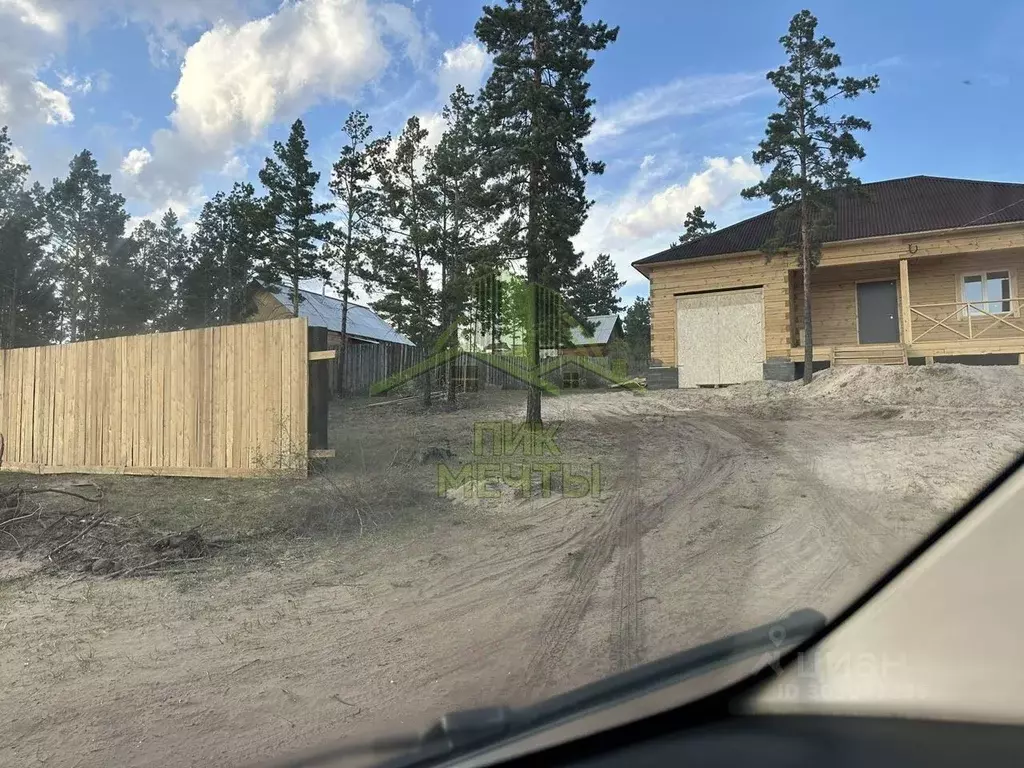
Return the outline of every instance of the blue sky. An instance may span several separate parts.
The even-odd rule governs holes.
[[[170,205],[188,222],[213,193],[240,179],[254,180],[271,141],[283,137],[295,116],[306,120],[313,157],[325,177],[340,145],[339,126],[352,107],[366,110],[378,131],[397,131],[412,113],[436,127],[441,104],[457,82],[474,89],[486,75],[489,60],[471,36],[481,5],[477,0],[57,0],[0,0],[0,118],[39,179],[48,183],[81,148],[91,148],[136,217],[156,216]],[[850,74],[879,73],[881,89],[855,102],[854,111],[875,124],[863,140],[868,158],[855,169],[865,181],[919,174],[1024,181],[1022,84],[1024,5],[990,1],[982,8],[947,2],[777,2],[683,3],[676,0],[590,0],[587,13],[621,27],[619,40],[600,56],[591,74],[598,119],[588,149],[608,170],[588,185],[595,207],[577,242],[589,258],[609,251],[620,269],[626,300],[646,292],[646,282],[628,263],[668,245],[680,231],[685,212],[699,203],[721,227],[764,209],[764,204],[740,200],[738,192],[760,175],[749,159],[775,101],[763,74],[783,61],[778,40],[793,13],[806,6],[819,17],[821,31],[833,38]]]

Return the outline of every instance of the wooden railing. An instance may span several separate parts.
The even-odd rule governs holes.
[[[975,302],[959,301],[909,306],[911,313],[932,325],[919,334],[911,334],[911,344],[921,340],[928,334],[940,328],[944,329],[966,340],[975,340],[993,328],[1002,325],[1008,326],[1016,331],[1017,335],[1024,336],[1024,328],[1019,319],[1022,298],[1010,298],[991,301],[979,301]],[[992,305],[1010,303],[1011,313],[993,313],[986,308]],[[949,324],[956,321],[959,327]],[[962,330],[966,322],[966,333]],[[944,310],[953,309],[947,314]]]

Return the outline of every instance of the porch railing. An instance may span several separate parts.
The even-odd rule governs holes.
[[[928,334],[942,328],[966,340],[975,340],[993,328],[1003,325],[1008,326],[1016,331],[1016,335],[1024,336],[1024,327],[1019,319],[1022,298],[1008,298],[991,301],[979,301],[975,302],[961,301],[915,305],[910,306],[911,314],[932,325],[919,334],[911,333],[911,344],[921,340]],[[1009,303],[1011,312],[992,312],[987,309],[993,305],[1004,305]],[[954,327],[950,322],[956,322],[960,327]],[[962,330],[966,319],[966,333]],[[952,307],[952,312],[945,312]]]

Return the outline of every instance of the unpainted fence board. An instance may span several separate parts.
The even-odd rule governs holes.
[[[0,350],[0,431],[6,442],[2,469],[47,473],[82,472],[233,477],[275,473],[304,474],[307,437],[307,348],[305,319],[288,319],[245,325],[83,342],[53,347]]]

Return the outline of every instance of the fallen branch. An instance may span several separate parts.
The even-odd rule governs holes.
[[[45,493],[51,493],[69,496],[91,503],[97,503],[101,501],[103,497],[102,490],[95,486],[99,492],[98,496],[94,498],[83,495],[75,492],[57,488],[47,488],[23,490],[22,493],[26,495]]]
[[[6,520],[0,521],[0,526],[7,525],[14,522],[31,518],[37,515],[38,513],[36,510],[27,514],[16,517],[10,518]]]
[[[106,578],[111,579],[118,577],[125,577],[142,570],[147,570],[166,563],[172,563],[176,564],[197,561],[207,559],[203,557],[187,558],[165,557],[143,564],[109,574]]]
[[[43,540],[46,533],[66,519],[68,515],[73,513],[63,513],[54,521],[45,526],[36,537],[19,549],[16,556],[20,558],[33,546]],[[76,514],[82,510],[76,510],[74,514]]]
[[[77,534],[49,552],[46,559],[52,559],[53,555],[66,547],[70,544],[79,539],[94,528],[99,525],[103,514],[101,511],[97,516],[90,524]]]

